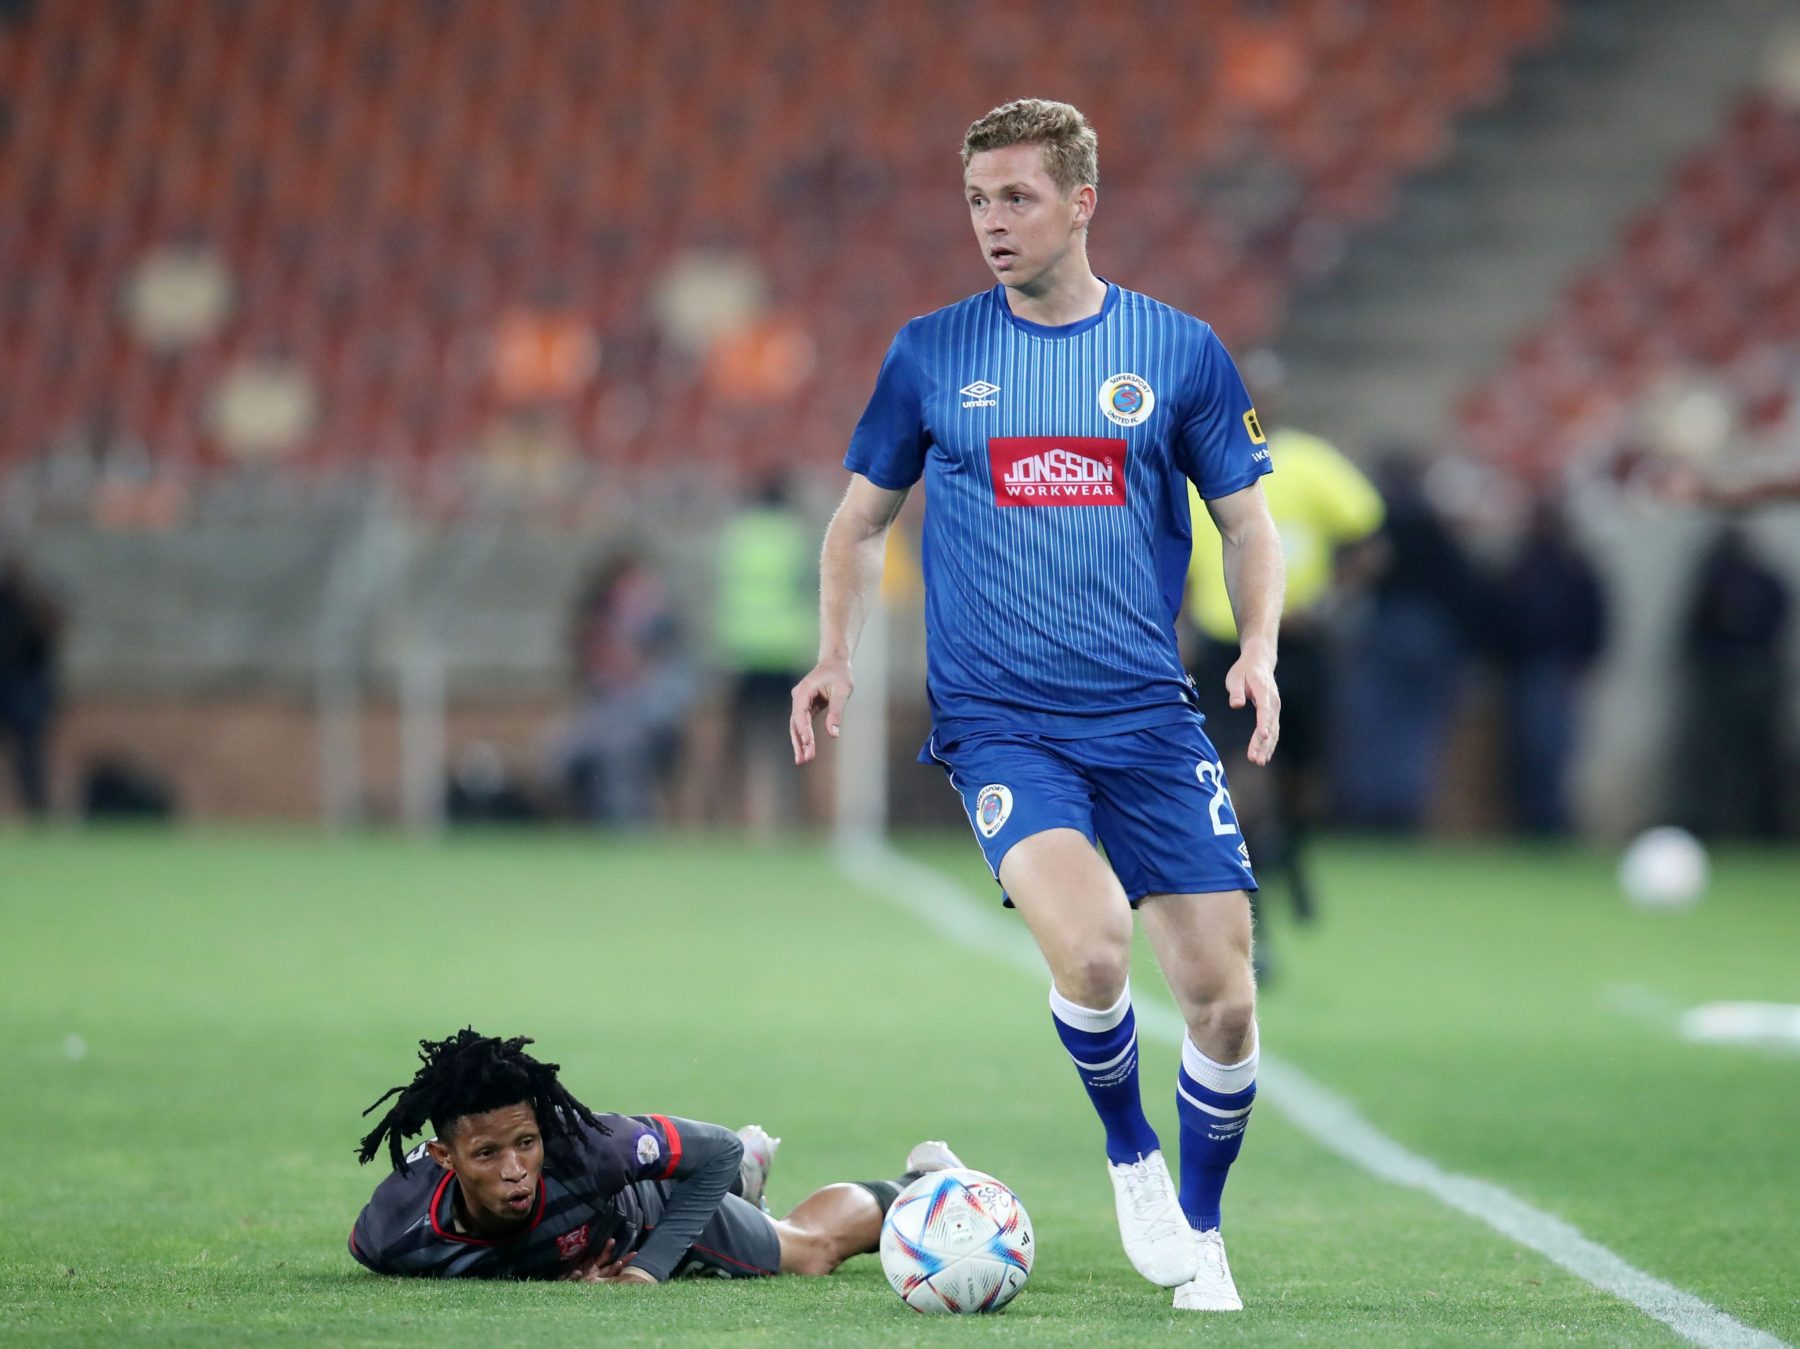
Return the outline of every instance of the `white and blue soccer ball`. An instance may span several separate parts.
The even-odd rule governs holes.
[[[1029,1277],[1035,1249],[1031,1222],[1022,1204],[1007,1186],[985,1173],[968,1169],[948,1169],[924,1174],[903,1190],[888,1212],[881,1231],[880,1256],[884,1273],[896,1293],[910,1306],[923,1313],[975,1313],[999,1311],[1021,1290]]]

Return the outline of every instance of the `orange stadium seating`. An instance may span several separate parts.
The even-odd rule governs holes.
[[[1684,372],[1707,372],[1719,379],[1752,435],[1791,417],[1791,392],[1800,358],[1800,114],[1758,95],[1742,100],[1717,138],[1676,167],[1663,198],[1628,222],[1611,253],[1569,287],[1556,310],[1518,343],[1503,366],[1467,393],[1459,409],[1462,432],[1481,450],[1529,477],[1543,477],[1586,451],[1611,449],[1630,436],[1633,410],[1660,379]]]
[[[861,0],[55,0],[0,29],[0,463],[27,461],[73,421],[105,412],[161,460],[201,469],[222,459],[201,411],[222,370],[243,354],[281,353],[317,383],[320,413],[292,462],[322,467],[374,459],[416,468],[460,454],[496,409],[491,340],[500,317],[521,305],[553,304],[591,324],[600,360],[545,412],[589,459],[631,465],[695,459],[720,466],[834,462],[895,326],[987,283],[953,197],[961,132],[976,113],[1024,93],[1068,97],[1100,128],[1105,191],[1093,249],[1101,272],[1199,312],[1238,345],[1273,335],[1295,286],[1333,264],[1346,230],[1384,214],[1400,177],[1443,156],[1457,115],[1502,93],[1512,61],[1553,32],[1557,0],[1248,0],[1204,6],[1153,0],[1104,5]],[[1790,238],[1747,211],[1741,173],[1799,173],[1790,129],[1746,116],[1725,162],[1694,179],[1618,262],[1621,276],[1597,280],[1566,319],[1588,361],[1641,359],[1634,305],[1664,303],[1704,328],[1708,304],[1686,222],[1711,221],[1743,259],[1792,279]],[[745,250],[767,274],[774,336],[713,363],[670,348],[650,315],[657,278],[684,252],[703,245]],[[135,341],[118,316],[121,284],[149,247],[201,240],[227,264],[236,294],[224,327],[181,351],[158,353]],[[822,355],[802,378],[761,380],[759,372],[801,342]],[[1546,378],[1527,360],[1508,379]]]

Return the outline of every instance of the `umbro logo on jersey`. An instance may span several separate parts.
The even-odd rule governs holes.
[[[1067,506],[1122,506],[1126,504],[1126,440],[1112,437],[1035,437],[990,437],[988,444],[995,505],[1004,507]]]
[[[965,386],[959,391],[964,399],[962,407],[966,409],[997,406],[997,399],[993,396],[1000,392],[1000,387],[985,380],[978,380]]]

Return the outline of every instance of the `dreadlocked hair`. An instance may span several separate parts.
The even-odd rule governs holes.
[[[586,1106],[570,1094],[558,1080],[559,1065],[541,1062],[523,1051],[535,1041],[525,1036],[503,1039],[481,1035],[468,1027],[441,1041],[420,1040],[420,1067],[409,1084],[392,1087],[362,1113],[366,1117],[391,1098],[398,1098],[361,1142],[357,1156],[363,1165],[375,1158],[385,1140],[394,1171],[408,1173],[403,1140],[417,1133],[429,1122],[440,1139],[448,1136],[456,1120],[523,1102],[531,1105],[545,1140],[571,1138],[577,1119],[603,1132],[609,1132]]]

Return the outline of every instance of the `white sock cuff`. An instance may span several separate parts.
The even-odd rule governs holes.
[[[1188,1036],[1184,1036],[1182,1047],[1182,1066],[1185,1072],[1200,1085],[1222,1094],[1234,1094],[1248,1088],[1255,1080],[1259,1057],[1260,1043],[1259,1031],[1253,1021],[1252,1028],[1252,1046],[1248,1055],[1238,1063],[1226,1065],[1218,1063],[1203,1053]]]
[[[1054,1016],[1060,1021],[1075,1029],[1091,1033],[1100,1033],[1114,1029],[1122,1022],[1131,1007],[1129,980],[1117,1000],[1110,1008],[1094,1009],[1083,1007],[1067,999],[1052,985],[1049,995],[1049,1003]]]

